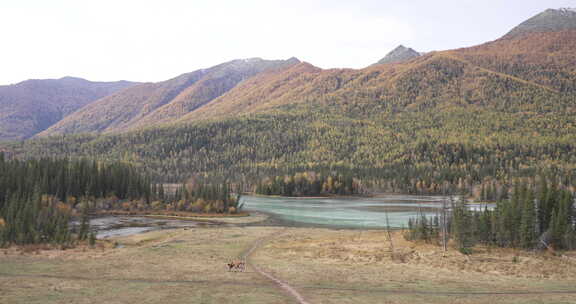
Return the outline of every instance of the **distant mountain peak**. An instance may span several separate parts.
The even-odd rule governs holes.
[[[559,9],[548,9],[532,17],[515,27],[502,38],[509,39],[518,37],[528,33],[541,32],[553,32],[569,30],[576,30],[576,8],[561,8]]]
[[[234,60],[234,61],[247,63],[251,63],[264,61],[265,60],[259,57],[253,57],[251,58],[247,58]]]
[[[377,64],[394,63],[403,62],[421,55],[420,53],[410,48],[404,46],[404,45],[400,45],[394,49],[390,52],[383,58],[376,63]]]
[[[290,57],[290,58],[286,60],[287,62],[292,63],[301,63],[302,61],[301,62],[298,58],[294,57]]]
[[[271,60],[267,60],[259,57],[251,57],[253,58],[248,58],[232,60],[234,61],[232,62],[254,63],[264,62],[268,62]],[[279,62],[281,61],[289,63],[298,63],[301,61],[295,57],[291,57],[285,60],[275,60]]]
[[[559,11],[565,13],[574,13],[576,12],[576,8],[560,8]]]
[[[85,81],[87,80],[79,77],[67,76],[63,76],[65,77],[60,78],[60,80],[78,80]]]
[[[239,69],[243,69],[252,67],[257,69],[261,69],[267,66],[271,65],[279,67],[286,66],[294,65],[300,63],[300,61],[294,57],[292,57],[286,60],[268,60],[258,57],[253,57],[251,58],[235,59],[221,64],[216,66],[217,67]],[[203,72],[210,70],[208,69],[203,69]]]

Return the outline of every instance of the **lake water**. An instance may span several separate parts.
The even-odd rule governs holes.
[[[395,228],[407,227],[409,219],[417,216],[421,213],[427,216],[432,216],[438,214],[446,197],[434,196],[388,195],[383,197],[373,198],[287,198],[277,197],[243,196],[241,200],[244,204],[244,209],[250,211],[257,211],[266,213],[278,219],[286,225],[303,226],[322,226],[336,228],[386,228],[386,215],[388,215],[389,226]],[[479,210],[483,206],[471,204],[470,208]]]
[[[358,229],[380,229],[386,227],[386,216],[388,216],[389,226],[393,228],[408,227],[408,220],[422,214],[429,216],[437,215],[441,209],[445,197],[432,196],[388,195],[383,197],[373,198],[294,198],[251,196],[242,196],[241,201],[247,211],[267,213],[273,220],[273,224],[288,226],[299,226]],[[218,224],[214,223],[173,219],[157,219],[148,217],[128,216],[107,216],[90,219],[91,228],[96,231],[98,239],[120,236],[124,236],[162,229],[189,228]],[[481,205],[469,204],[471,209],[483,209]],[[489,205],[490,209],[494,205]]]

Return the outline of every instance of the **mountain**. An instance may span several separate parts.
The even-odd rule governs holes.
[[[546,11],[542,12],[520,24],[507,33],[503,38],[514,38],[527,33],[533,33],[556,32],[567,30],[572,30],[576,28],[576,9],[572,8],[564,8],[560,9],[547,9]]]
[[[411,60],[392,65],[378,64],[361,70],[343,69],[320,70],[307,63],[303,63],[271,74],[262,74],[247,81],[203,107],[184,115],[178,122],[182,123],[205,119],[230,117],[242,114],[270,113],[313,106],[326,112],[332,107],[338,114],[366,118],[384,112],[410,111],[458,105],[459,106],[478,105],[490,110],[503,111],[540,111],[554,107],[559,108],[570,107],[570,111],[574,110],[576,86],[576,31],[575,27],[563,27],[560,31],[530,32],[512,37],[506,36],[500,39],[473,47],[428,53],[424,55],[413,56]],[[384,58],[393,59],[405,53],[418,54],[413,50],[400,46]],[[576,16],[562,11],[570,16],[564,21],[576,20]]]
[[[144,83],[93,102],[69,116],[40,134],[39,136],[62,134],[90,132],[116,132],[170,122],[206,104],[225,93],[243,81],[259,73],[284,68],[298,63],[299,59],[293,58],[286,60],[265,60],[258,58],[235,60],[206,69],[194,71],[163,82],[155,83]]]
[[[292,66],[301,62],[296,58],[293,57],[286,60],[264,60],[259,58],[255,58],[240,60],[236,60],[206,70],[205,76],[198,82],[184,90],[169,103],[157,109],[130,127],[132,129],[155,124],[171,122],[180,118],[184,115],[211,103],[215,99],[225,94],[232,89],[253,77],[260,74],[272,73]]]
[[[323,91],[315,85],[318,76],[327,75],[322,69],[315,67],[308,63],[303,62],[285,69],[268,73],[263,73],[247,80],[231,90],[228,93],[217,98],[210,103],[194,111],[188,113],[175,122],[180,123],[185,123],[199,120],[223,118],[241,114],[260,113],[290,104],[302,102],[308,97],[317,96],[316,92]]]
[[[142,84],[124,92],[103,98],[81,109],[40,134],[42,136],[89,132],[122,132],[172,123],[189,123],[197,120],[220,119],[237,115],[265,113],[313,103],[323,108],[329,98],[341,100],[346,107],[346,111],[361,111],[351,108],[350,101],[356,99],[360,92],[371,91],[366,93],[384,100],[402,100],[401,104],[409,109],[423,107],[422,103],[436,105],[452,101],[476,103],[483,98],[488,98],[483,103],[499,104],[495,100],[517,103],[517,91],[504,92],[492,100],[493,92],[488,92],[483,88],[497,86],[500,91],[510,82],[522,87],[527,85],[533,90],[541,89],[557,93],[574,91],[574,53],[569,49],[575,46],[574,32],[568,25],[575,19],[572,10],[562,9],[558,10],[548,10],[519,25],[516,29],[523,28],[525,24],[550,23],[547,19],[557,20],[556,15],[561,15],[563,26],[554,31],[526,31],[522,34],[508,34],[500,39],[474,47],[423,54],[401,45],[397,47],[376,64],[362,70],[342,69],[321,70],[307,63],[301,63],[295,58],[284,61],[268,61],[256,58],[247,60],[235,60],[207,69],[185,74],[165,82]],[[375,112],[391,107],[398,108],[387,102],[375,105]],[[374,99],[361,106],[368,108]],[[446,87],[454,82],[455,88]],[[393,66],[381,63],[395,63]]]
[[[65,77],[60,79],[28,80],[12,85],[0,86],[0,141],[7,140],[19,140],[28,138],[56,123],[69,114],[93,101],[133,85],[134,83],[125,81],[111,82],[92,82],[81,78]]]
[[[179,80],[184,88],[171,91],[163,105],[152,106],[147,114],[131,121],[136,114],[110,128],[111,123],[100,129],[108,134],[84,134],[49,137],[3,147],[15,155],[25,157],[94,155],[101,159],[130,161],[143,168],[157,180],[179,182],[197,173],[221,180],[240,180],[249,182],[265,176],[307,171],[328,172],[347,172],[363,179],[372,187],[392,191],[441,193],[442,189],[474,191],[478,185],[500,188],[509,187],[512,179],[531,178],[540,174],[561,176],[566,185],[576,186],[576,54],[576,28],[564,28],[556,31],[526,33],[511,37],[505,37],[473,47],[427,53],[404,62],[374,65],[363,69],[321,69],[305,62],[273,64],[274,68],[261,68],[245,77],[239,77],[213,94],[200,94],[209,83],[221,84],[226,81],[229,70],[219,74],[212,70],[197,71]],[[137,86],[99,100],[75,113],[70,118],[94,105],[115,97],[117,110],[125,113],[124,104],[134,103],[137,110],[142,109],[138,96],[136,88],[161,86],[165,83]],[[155,126],[153,121],[145,118],[154,113],[164,124]],[[80,124],[98,119],[97,115],[75,120]],[[240,61],[233,64],[243,67],[249,62]],[[110,108],[110,116],[119,115]],[[154,94],[140,94],[147,98]]]
[[[377,64],[393,63],[397,63],[404,62],[413,58],[421,56],[422,55],[418,52],[410,48],[408,48],[402,45],[400,45],[397,47],[376,63]]]

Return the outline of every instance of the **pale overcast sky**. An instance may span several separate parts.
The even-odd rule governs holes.
[[[32,78],[59,78],[65,76],[80,77],[95,81],[129,80],[136,81],[161,81],[184,73],[240,58],[261,57],[267,59],[285,59],[293,56],[322,68],[361,68],[375,62],[400,43],[420,51],[441,50],[474,45],[499,38],[517,24],[548,8],[576,7],[576,0],[434,0],[349,0],[291,0],[287,1],[259,0],[226,1],[210,0],[133,0],[1,0],[0,5],[0,84],[9,84]]]

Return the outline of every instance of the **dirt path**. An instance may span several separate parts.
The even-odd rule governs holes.
[[[265,237],[261,238],[254,242],[252,246],[242,254],[242,258],[245,260],[247,264],[251,266],[254,270],[275,283],[282,289],[295,298],[301,304],[309,304],[300,293],[287,283],[274,276],[270,273],[262,269],[250,261],[250,257],[263,243],[280,235],[285,232],[286,232],[287,228],[284,228]]]
[[[78,260],[52,259],[47,256],[30,257],[0,253],[0,302],[15,303],[19,301],[4,301],[8,290],[13,299],[41,299],[48,294],[53,298],[44,302],[57,303],[70,302],[76,295],[86,293],[93,285],[108,292],[92,295],[90,300],[94,302],[106,302],[107,294],[118,292],[117,296],[129,299],[136,297],[157,297],[174,291],[177,296],[188,299],[193,298],[199,303],[205,293],[213,297],[213,302],[222,302],[236,292],[250,299],[259,299],[263,297],[268,300],[259,302],[280,302],[289,298],[291,302],[302,303],[332,299],[342,295],[354,299],[380,299],[388,295],[397,295],[401,303],[413,303],[411,295],[422,296],[457,296],[462,302],[475,303],[486,303],[492,301],[498,296],[509,296],[520,299],[543,301],[540,296],[553,298],[558,302],[571,302],[576,292],[573,285],[560,284],[556,287],[538,284],[532,289],[529,284],[516,284],[507,291],[504,283],[501,288],[461,290],[450,286],[433,290],[409,285],[413,288],[396,284],[379,288],[352,284],[348,286],[347,280],[321,282],[298,277],[289,277],[282,267],[307,267],[287,263],[296,260],[296,256],[289,256],[275,264],[269,264],[275,251],[283,246],[264,247],[276,238],[287,242],[299,235],[309,236],[323,244],[332,240],[345,243],[349,236],[355,237],[358,233],[350,232],[348,236],[339,231],[328,234],[324,231],[317,235],[308,230],[296,231],[291,227],[255,227],[242,231],[230,229],[219,232],[215,229],[201,229],[186,232],[182,230],[152,232],[146,237],[136,237],[132,239],[132,251],[117,255],[125,260],[113,265],[123,265],[123,261],[128,263],[133,271],[117,272],[107,267],[99,268],[106,259],[90,262],[86,260],[89,266],[80,268],[88,270],[82,273],[77,272]],[[245,276],[228,275],[213,271],[214,266],[221,266],[223,257],[231,257],[238,254],[238,246],[244,250],[240,255],[251,266],[250,273]],[[130,289],[119,290],[116,286],[126,286],[126,283],[140,283],[160,286],[137,293]],[[367,278],[375,272],[367,268],[356,269],[352,268],[335,272],[339,274],[348,271],[352,274]],[[168,245],[164,251],[150,249],[163,247],[181,239],[178,247],[171,251]],[[260,265],[253,255],[259,250],[266,252]],[[160,256],[176,259],[164,269]],[[149,261],[155,262],[158,268],[148,269]],[[376,234],[373,239],[380,244],[382,235]],[[372,239],[367,236],[361,239],[363,245]],[[198,255],[198,259],[191,259],[189,250]],[[318,271],[336,267],[330,263]],[[298,246],[307,246],[314,243],[298,243]],[[161,270],[161,276],[155,276],[155,271]],[[82,254],[77,251],[65,254]],[[61,286],[79,289],[62,289]],[[259,273],[263,279],[252,274]],[[355,239],[350,243],[355,244],[359,241]],[[133,263],[132,259],[142,259]],[[89,251],[85,255],[95,254]],[[212,244],[210,240],[218,240]],[[174,304],[180,302],[173,299]],[[221,255],[215,254],[222,250]],[[439,304],[440,299],[434,299]]]
[[[568,290],[527,291],[502,290],[502,291],[425,291],[396,289],[380,289],[358,288],[349,288],[342,286],[315,286],[295,285],[298,289],[319,290],[333,290],[372,293],[400,294],[409,295],[423,295],[446,296],[484,296],[507,295],[513,296],[526,295],[543,295],[566,294],[576,294],[576,290],[572,289]],[[310,302],[306,301],[301,294],[286,282],[276,277],[269,272],[260,268],[250,260],[250,256],[266,242],[279,236],[287,231],[288,226],[255,241],[250,248],[245,251],[240,257],[245,259],[247,264],[253,268],[255,272],[259,273],[273,282],[286,292],[296,299],[300,304],[309,304]]]

